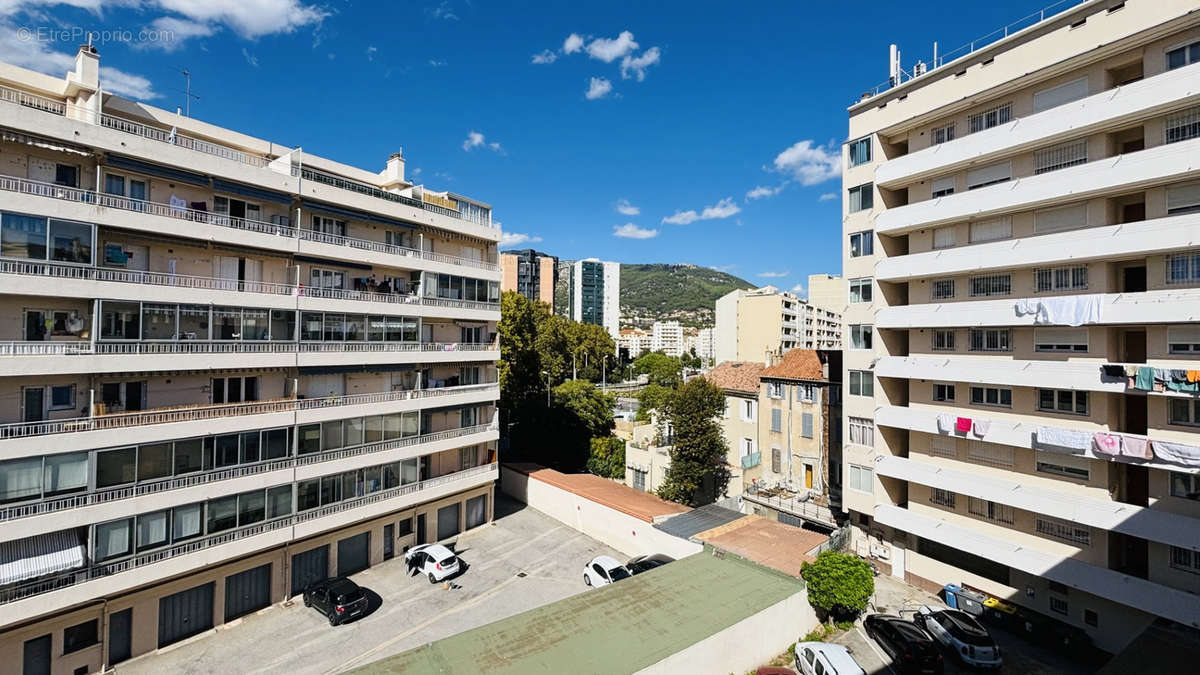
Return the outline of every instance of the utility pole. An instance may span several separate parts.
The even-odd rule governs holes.
[[[184,117],[190,117],[190,103],[193,98],[199,100],[200,96],[191,94],[191,72],[187,69],[179,69],[179,72],[184,76],[186,81],[185,96],[185,100]]]

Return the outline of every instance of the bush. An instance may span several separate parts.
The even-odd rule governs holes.
[[[812,606],[832,619],[839,620],[852,619],[864,610],[874,590],[874,578],[870,565],[856,556],[830,551],[823,551],[813,563],[804,562],[801,569],[801,576],[807,582],[809,602]]]
[[[590,439],[590,453],[586,466],[587,470],[592,474],[622,481],[625,477],[625,440],[612,436],[608,437]]]

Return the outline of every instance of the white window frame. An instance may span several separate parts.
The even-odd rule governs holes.
[[[952,225],[943,227],[935,228],[932,233],[932,249],[937,250],[952,248],[956,245],[956,238],[955,227]]]
[[[1035,269],[1033,276],[1034,282],[1033,293],[1058,293],[1068,291],[1077,291],[1088,290],[1088,265],[1074,265]]]
[[[767,394],[770,399],[781,399],[785,398],[785,384],[780,382],[767,382]]]
[[[1002,125],[1012,120],[1012,103],[1008,102],[1003,104],[969,115],[967,124],[968,134],[972,134]]]
[[[1089,349],[1089,331],[1086,327],[1074,328],[1043,328],[1039,327],[1034,329],[1034,347],[1036,352],[1049,353],[1087,353]]]
[[[798,402],[810,403],[816,400],[816,389],[815,385],[809,384],[798,384],[794,386],[795,397]]]
[[[870,467],[852,464],[849,464],[849,479],[846,486],[850,489],[866,493],[873,494],[874,480],[873,469]]]
[[[1200,106],[1170,114],[1166,119],[1164,130],[1164,145],[1200,137]]]
[[[967,171],[966,186],[968,191],[1002,183],[1012,180],[1012,171],[1011,162],[1006,160]]]
[[[848,213],[855,213],[863,211],[870,211],[873,207],[873,182],[866,183],[848,188],[847,193],[847,205]]]
[[[873,255],[873,230],[866,230],[849,234],[849,257],[853,258],[862,257]],[[855,248],[856,240],[858,252],[855,252]]]
[[[1083,202],[1064,206],[1038,210],[1034,212],[1034,234],[1040,234],[1080,229],[1088,225],[1088,211],[1086,202]],[[1077,217],[1069,219],[1059,219],[1064,222],[1057,222],[1047,223],[1041,219],[1055,216],[1055,214],[1063,214]]]
[[[969,389],[970,401],[971,405],[977,405],[1008,408],[1012,408],[1012,389],[1004,387],[997,387],[977,385],[971,385]],[[1007,403],[1004,402],[1007,397]]]
[[[875,426],[873,420],[868,418],[848,417],[849,441],[853,444],[874,448],[874,432]]]
[[[873,349],[873,326],[870,324],[851,324],[849,327],[850,343],[850,349],[859,350],[868,350]]]
[[[955,279],[936,279],[931,282],[930,290],[931,294],[931,300],[940,300],[953,299],[955,296]]]
[[[741,419],[745,422],[756,422],[756,414],[757,402],[753,400],[744,400],[741,409]]]
[[[931,349],[935,351],[955,351],[955,331],[952,329],[934,329],[932,332]]]
[[[1084,98],[1088,96],[1088,78],[1086,76],[1059,84],[1033,93],[1033,113],[1038,113]],[[1082,83],[1082,93],[1078,90]]]
[[[974,328],[968,330],[968,351],[981,352],[1012,352],[1012,333],[1010,328]]]
[[[1166,256],[1165,277],[1165,282],[1170,285],[1183,284],[1192,284],[1200,282],[1200,251],[1195,250],[1184,253],[1177,253]]]
[[[955,402],[955,385],[947,383],[933,383],[933,400],[937,402]]]
[[[1177,68],[1184,67],[1200,61],[1200,41],[1194,41],[1189,43],[1172,45],[1164,50],[1164,65],[1168,71]],[[1184,58],[1184,63],[1173,67],[1170,64],[1170,54],[1181,50]]]
[[[1170,488],[1170,495],[1173,497],[1188,499],[1194,501],[1200,501],[1200,474],[1189,474],[1175,471],[1171,471],[1169,476]]]
[[[1190,325],[1182,326],[1168,326],[1168,348],[1170,354],[1200,354],[1200,326]]]
[[[850,395],[855,396],[873,397],[873,372],[868,370],[848,370],[848,382]],[[856,379],[858,380],[857,393],[855,384]]]
[[[1012,274],[993,274],[969,277],[968,284],[969,297],[985,297],[1008,296],[1012,294]]]
[[[847,142],[847,167],[853,167],[870,163],[873,159],[872,136],[867,136]],[[854,147],[860,144],[865,144],[866,150],[866,158],[860,161],[855,161],[854,156]]]
[[[873,302],[873,277],[864,277],[848,280],[849,295],[848,300],[850,304],[865,304]],[[855,299],[855,293],[857,289],[859,299]],[[867,291],[866,296],[862,294],[863,289]]]
[[[936,179],[931,181],[931,199],[935,199],[954,194],[956,185],[956,177],[952,175]]]
[[[1035,461],[1035,472],[1047,474],[1083,482],[1090,482],[1090,462],[1085,458],[1075,458],[1071,456],[1054,453],[1046,453],[1038,452]]]
[[[1007,240],[1012,238],[1012,229],[1011,218],[1007,217],[971,222],[968,228],[969,232],[968,241],[972,244],[987,243],[987,242]]]
[[[1035,151],[1034,156],[1034,176],[1062,169],[1087,163],[1088,159],[1088,146],[1087,139],[1078,139],[1073,141],[1058,144]]]
[[[930,133],[930,146],[937,145],[954,140],[955,136],[956,127],[955,123],[952,122],[931,128]]]
[[[744,457],[751,455],[756,451],[756,444],[754,438],[744,437],[742,439],[741,452],[741,456]]]

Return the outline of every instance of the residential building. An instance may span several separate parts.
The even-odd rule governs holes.
[[[558,258],[530,249],[517,250],[500,253],[501,279],[501,291],[514,290],[531,301],[548,303],[553,308],[555,297],[555,290],[558,279]]]
[[[314,579],[358,571],[422,542],[441,540],[490,521],[497,475],[495,414],[500,272],[490,206],[456,194],[435,192],[406,181],[402,154],[393,154],[381,174],[366,171],[106,93],[97,50],[83,46],[73,70],[60,79],[0,63],[0,304],[6,318],[0,336],[0,505],[0,659],[42,672],[97,672],[299,594]]]
[[[698,329],[695,339],[695,345],[696,355],[706,364],[711,364],[715,357],[714,329],[710,327]]]
[[[840,311],[834,311],[808,301],[801,300],[799,304],[800,315],[800,348],[811,350],[840,350],[842,346],[842,324]]]
[[[613,262],[603,262],[593,258],[575,261],[570,268],[570,316],[574,321],[603,326],[616,341],[619,336],[620,304],[620,264]]]
[[[725,396],[725,406],[722,418],[723,435],[726,440],[727,452],[726,461],[730,469],[731,475],[725,495],[736,496],[742,494],[747,486],[762,477],[762,455],[759,445],[758,413],[760,384],[759,377],[765,366],[762,362],[749,362],[728,361],[719,364],[704,376],[723,391]]]
[[[911,80],[894,69],[891,88],[871,93],[849,108],[849,136],[844,155],[843,275],[850,285],[845,318],[845,492],[858,547],[898,577],[933,588],[949,582],[966,584],[1081,629],[1101,648],[1117,652],[1157,618],[1200,627],[1200,406],[1195,385],[1171,376],[1200,367],[1196,309],[1200,299],[1200,164],[1200,15],[1193,0],[1092,0],[1064,5],[1042,20],[994,33],[1006,36],[931,66]],[[1123,375],[1126,367],[1145,377],[1140,383]]]
[[[622,329],[619,334],[617,340],[618,353],[623,349],[627,351],[627,357],[632,360],[644,353],[652,351],[652,336],[644,330],[636,329]]]
[[[671,460],[670,455],[673,443],[673,437],[669,422],[659,420],[657,413],[651,413],[651,421],[633,425],[632,440],[627,441],[625,451],[626,471],[625,484],[639,490],[654,492],[665,482]]]
[[[715,360],[719,363],[726,361],[766,360],[772,355],[778,355],[795,348],[810,349],[840,349],[840,315],[825,308],[814,307],[793,293],[767,286],[759,289],[732,291],[716,301],[714,337]]]
[[[651,347],[650,351],[663,353],[669,356],[678,357],[684,353],[683,345],[684,339],[683,330],[678,321],[655,321],[652,326],[651,337]]]
[[[807,300],[809,304],[828,310],[840,316],[845,310],[847,305],[848,284],[844,278],[840,276],[827,274],[810,274],[807,280]]]

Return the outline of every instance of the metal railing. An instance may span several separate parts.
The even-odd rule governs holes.
[[[175,130],[166,130],[105,113],[100,116],[101,126],[152,140],[235,161],[258,168],[265,168],[271,160],[261,156],[252,154],[216,143],[202,140],[179,133]]]
[[[299,173],[302,179],[309,180],[336,188],[392,202],[470,222],[474,222],[458,211],[411,197],[390,192],[369,184],[338,176],[308,167],[302,167]]]
[[[67,103],[60,101],[37,95],[24,92],[10,87],[0,86],[0,100],[58,115],[65,116]]]
[[[775,495],[763,495],[757,485],[751,484],[745,488],[743,496],[749,500],[795,516],[818,522],[831,524],[835,522],[831,508],[808,501],[800,501],[794,497],[785,498]]]
[[[54,420],[0,424],[0,439],[19,438],[67,433],[104,430],[242,416],[394,401],[422,399],[499,388],[497,383],[480,384],[417,390],[410,390],[301,399],[295,398],[227,404],[186,406]]]
[[[342,352],[421,352],[434,353],[452,351],[486,351],[499,349],[495,343],[453,343],[317,341],[313,342],[236,340],[230,341],[190,340],[166,341],[93,342],[81,340],[73,342],[20,341],[0,342],[0,356],[140,355],[153,354],[214,354],[275,353],[280,354]]]
[[[376,503],[493,472],[498,467],[498,463],[490,463],[359,497],[315,509],[206,536],[165,548],[140,554],[127,559],[94,565],[81,570],[65,572],[0,589],[0,604],[5,604],[97,579],[103,578],[220,545],[275,531],[329,515]]]
[[[168,273],[100,268],[56,263],[31,262],[12,260],[0,260],[0,274],[13,274],[29,276],[42,276],[65,279],[125,283],[193,289],[232,291],[280,295],[292,295],[297,287],[287,284],[174,274]]]

